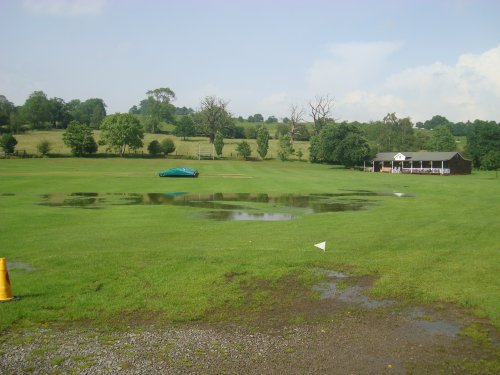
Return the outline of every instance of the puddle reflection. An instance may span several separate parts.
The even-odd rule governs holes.
[[[384,196],[388,195],[397,196],[391,193],[354,190],[339,193],[317,194],[272,194],[260,193],[256,194],[248,193],[219,193],[197,194],[181,192],[161,193],[103,193],[85,192],[49,194],[41,196],[42,202],[39,204],[54,207],[63,207],[96,209],[119,205],[156,205],[183,206],[212,210],[203,214],[207,219],[219,221],[242,221],[247,220],[270,221],[280,221],[296,219],[296,214],[308,214],[362,210],[370,204],[374,204],[373,200],[358,198],[362,196]],[[274,211],[284,209],[295,211],[291,213]]]

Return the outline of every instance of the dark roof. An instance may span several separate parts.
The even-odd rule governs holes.
[[[407,158],[404,160],[409,161],[411,160],[416,161],[445,161],[450,160],[458,154],[462,159],[467,160],[457,152],[383,152],[381,153],[377,153],[375,158],[371,159],[374,161],[392,161],[397,154],[402,154]]]

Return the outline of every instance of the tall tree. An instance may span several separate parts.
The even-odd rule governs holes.
[[[230,114],[227,109],[228,103],[221,99],[214,96],[207,96],[201,100],[201,109],[200,114],[202,122],[200,132],[205,136],[209,137],[210,143],[214,143],[215,135],[218,131],[225,135],[226,135],[230,129],[234,127],[233,121]]]
[[[475,166],[480,168],[481,164],[481,160],[488,152],[493,151],[500,150],[500,124],[490,121],[475,120],[469,128],[467,135],[467,148]]]
[[[49,121],[50,117],[49,108],[49,101],[46,95],[43,91],[34,91],[25,102],[21,109],[21,113],[24,119],[35,129],[40,129],[44,127],[45,123]]]
[[[175,106],[171,104],[171,101],[175,100],[175,94],[169,87],[164,87],[146,91],[147,98],[140,102],[140,112],[143,117],[143,119],[146,131],[153,133],[157,133],[159,130],[159,126],[162,121],[170,122],[174,123]]]
[[[409,118],[398,118],[395,113],[388,113],[384,118],[382,123],[379,123],[379,135],[378,140],[379,148],[383,151],[411,151],[414,149],[415,141],[415,136],[412,124]]]
[[[15,105],[7,99],[4,95],[0,95],[0,125],[5,125],[9,124],[10,121],[10,117],[11,113],[15,111]]]
[[[281,136],[279,140],[279,146],[277,154],[281,161],[286,161],[295,151],[293,147],[292,137],[288,134]]]
[[[434,129],[440,126],[445,126],[450,127],[452,123],[445,117],[440,115],[436,115],[431,118],[431,119],[424,122],[423,124],[423,128],[428,129]]]
[[[224,140],[223,136],[221,132],[217,132],[214,139],[214,145],[215,151],[218,157],[222,156],[222,152],[224,145]]]
[[[117,113],[106,117],[103,121],[101,127],[101,139],[100,143],[107,145],[108,150],[113,150],[120,153],[123,158],[127,148],[135,150],[143,146],[143,130],[139,120],[134,115],[127,113]]]
[[[196,135],[195,134],[195,127],[194,122],[191,116],[189,115],[184,115],[180,119],[175,126],[175,129],[174,134],[179,137],[182,137],[185,141],[188,137]]]
[[[288,125],[290,126],[289,131],[290,138],[293,146],[293,140],[294,140],[300,124],[302,123],[304,114],[304,109],[300,108],[296,105],[291,105],[290,110],[290,122]]]
[[[268,129],[264,126],[260,126],[257,132],[257,151],[259,155],[264,160],[268,152],[269,144],[269,133]]]
[[[443,152],[456,150],[456,144],[455,139],[452,134],[449,128],[445,125],[440,125],[432,130],[432,135],[430,140],[428,144],[429,151],[441,151]]]
[[[93,137],[93,132],[91,128],[86,125],[73,120],[71,121],[66,130],[63,134],[63,140],[66,145],[70,148],[73,155],[78,156],[83,156],[89,154],[95,153],[98,147]]]
[[[333,123],[335,121],[331,117],[331,113],[333,106],[333,99],[328,96],[316,96],[314,102],[309,102],[309,106],[311,111],[311,116],[313,119],[313,132],[316,136],[320,133],[322,128],[329,123]]]
[[[370,150],[367,142],[363,136],[361,130],[357,127],[351,124],[346,123],[342,123],[337,125],[328,125],[324,127],[318,136],[311,137],[310,158],[311,162],[336,163],[341,164],[347,167],[361,163],[365,158],[369,156]]]
[[[50,123],[53,128],[65,128],[69,124],[71,117],[67,109],[66,104],[63,99],[54,97],[54,98],[49,99],[48,105],[49,119]]]

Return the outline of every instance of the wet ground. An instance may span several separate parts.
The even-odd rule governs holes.
[[[371,298],[367,293],[374,279],[366,277],[352,277],[347,274],[333,270],[317,270],[324,279],[309,289],[300,288],[293,277],[284,278],[276,286],[264,281],[243,281],[244,274],[226,274],[226,282],[240,285],[246,294],[245,303],[233,309],[233,318],[222,322],[217,318],[220,311],[209,312],[207,322],[178,325],[163,325],[152,321],[134,320],[120,330],[86,325],[52,326],[6,333],[0,341],[0,374],[51,373],[104,374],[115,373],[138,374],[164,373],[176,374],[497,374],[500,367],[498,332],[486,322],[470,316],[452,306],[441,305],[425,306],[413,306],[396,301]],[[269,301],[263,309],[253,309],[255,295],[268,292]],[[483,332],[482,340],[473,337],[470,332]]]
[[[138,194],[140,193],[62,193],[43,195],[41,205],[56,207],[98,209],[119,205],[157,205],[180,206],[205,209],[201,216],[210,220],[223,221],[246,221],[250,220],[269,221],[276,221],[291,220],[299,217],[304,214],[312,214],[328,212],[358,211],[377,203],[373,198],[382,196],[399,198],[414,197],[413,194],[394,192],[382,192],[359,190],[347,190],[338,193],[316,194],[277,194],[255,193],[229,193],[197,194],[181,192]]]

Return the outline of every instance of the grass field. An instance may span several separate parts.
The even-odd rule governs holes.
[[[17,142],[16,150],[25,151],[31,155],[38,154],[37,145],[41,140],[46,140],[50,142],[51,146],[51,154],[71,156],[71,151],[64,143],[62,139],[63,131],[51,131],[34,131],[16,135]],[[160,141],[166,138],[171,138],[174,142],[176,146],[176,151],[171,155],[196,158],[199,150],[213,152],[213,147],[206,137],[191,137],[186,140],[170,135],[166,135],[146,133],[143,141],[144,147],[136,151],[148,154],[147,147],[152,140],[156,139]],[[222,158],[230,158],[237,159],[238,157],[236,150],[237,144],[243,140],[237,139],[224,139],[225,144],[222,154]],[[301,150],[303,154],[302,159],[307,161],[309,157],[309,142],[299,141],[295,141],[294,146],[296,151]],[[278,140],[271,139],[269,142],[269,148],[267,158],[277,158]],[[251,157],[258,158],[256,140],[250,139],[247,142],[251,145],[252,153]],[[104,146],[99,146],[98,153],[106,153],[106,147]],[[97,142],[100,138],[100,131],[94,131],[94,136]],[[295,155],[290,159],[298,159]]]
[[[352,273],[374,275],[378,278],[371,292],[377,296],[389,296],[422,303],[441,301],[453,303],[500,326],[500,261],[499,200],[500,182],[493,173],[476,172],[468,176],[427,176],[365,173],[299,162],[259,161],[254,162],[141,159],[107,159],[48,158],[0,160],[0,256],[33,268],[12,267],[10,273],[13,291],[21,300],[0,305],[0,328],[19,327],[29,324],[89,320],[106,323],[128,317],[169,321],[208,320],[217,311],[217,319],[230,319],[234,310],[246,302],[241,283],[227,281],[232,276],[258,287],[260,279],[278,287],[284,276],[291,275],[305,285],[317,278],[317,268],[345,269]],[[412,193],[416,197],[375,196],[365,197],[375,203],[364,210],[303,215],[296,220],[272,222],[252,221],[210,221],[198,216],[205,209],[156,205],[121,205],[92,209],[40,206],[43,195],[54,193],[89,192],[110,193],[154,193],[177,192],[204,193],[336,193],[344,189]],[[199,179],[160,179],[156,172],[178,165],[194,167],[200,171]],[[255,308],[277,302],[264,289],[253,301]],[[314,243],[328,241],[326,253],[313,248]]]

